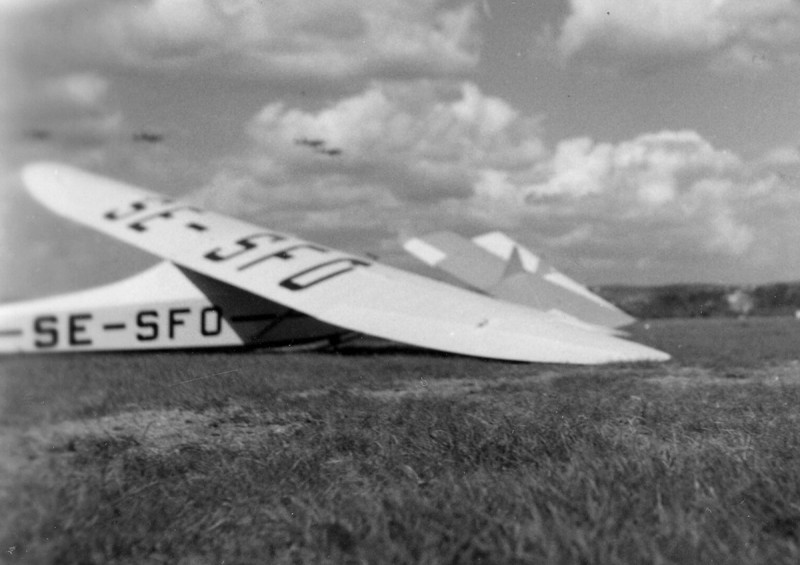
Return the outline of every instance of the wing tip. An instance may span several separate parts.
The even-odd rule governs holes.
[[[633,342],[628,342],[635,347],[635,351],[633,355],[631,355],[630,359],[624,359],[628,361],[661,362],[665,362],[671,360],[672,356],[665,352],[648,346]]]
[[[62,171],[72,167],[60,163],[48,161],[36,161],[25,164],[21,169],[20,174],[27,191],[38,200],[42,201],[45,194],[50,191],[53,185],[59,182]]]
[[[27,163],[22,166],[21,171],[22,176],[26,177],[58,174],[59,170],[69,166],[64,164],[53,161],[33,161]]]

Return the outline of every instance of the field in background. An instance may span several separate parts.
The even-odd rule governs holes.
[[[441,355],[380,343],[354,343],[337,354],[187,353],[68,355],[0,359],[0,551],[0,560],[12,563],[294,563],[299,562],[502,563],[797,563],[800,559],[800,322],[783,318],[746,320],[667,320],[636,325],[634,337],[674,354],[671,363],[578,367],[505,363]]]
[[[635,317],[642,319],[665,318],[718,317],[736,317],[742,314],[757,316],[794,316],[800,309],[800,282],[788,282],[746,286],[715,284],[674,284],[662,286],[635,286],[615,285],[596,287],[591,289]]]

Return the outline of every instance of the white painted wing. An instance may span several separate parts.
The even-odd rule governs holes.
[[[290,345],[334,338],[347,332],[256,296],[193,273],[184,271],[169,262],[164,262],[123,280],[102,286],[56,296],[0,305],[0,353],[157,349]]]
[[[667,354],[626,340],[579,330],[534,310],[483,296],[231,218],[201,210],[148,191],[58,164],[40,163],[27,166],[22,175],[32,195],[55,212],[211,278],[224,282],[332,325],[409,344],[454,353],[507,360],[576,363],[596,363],[643,360],[666,360]]]

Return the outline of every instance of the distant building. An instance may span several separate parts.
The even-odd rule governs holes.
[[[745,317],[749,315],[755,306],[754,300],[751,293],[741,288],[739,288],[726,296],[727,303],[731,311],[741,317]]]

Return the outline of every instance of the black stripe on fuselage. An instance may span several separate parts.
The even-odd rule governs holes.
[[[307,315],[296,311],[289,312],[278,314],[262,314],[240,315],[234,315],[230,317],[230,322],[250,322],[273,321],[278,319],[299,318],[309,317]]]
[[[250,322],[271,321],[281,317],[276,314],[254,314],[252,315],[235,315],[230,318],[231,322]]]

